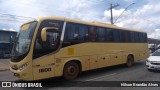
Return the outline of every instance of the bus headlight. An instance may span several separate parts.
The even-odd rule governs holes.
[[[20,71],[25,69],[29,64],[28,62],[19,67],[19,69]]]

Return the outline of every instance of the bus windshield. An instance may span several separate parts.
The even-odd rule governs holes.
[[[30,22],[32,23],[28,23],[23,25],[22,26],[17,39],[12,51],[12,56],[11,60],[15,62],[19,62],[17,61],[22,60],[22,58],[24,58],[30,47],[31,42],[33,35],[35,27],[37,22]]]

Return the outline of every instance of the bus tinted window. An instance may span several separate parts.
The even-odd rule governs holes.
[[[122,36],[121,41],[124,42],[130,42],[134,40],[133,37],[131,40],[131,36],[132,38],[134,34],[129,32],[130,31],[121,31],[121,38]]]
[[[75,24],[69,23],[68,22],[66,29],[64,39],[65,42],[84,42],[88,40],[88,27],[84,25]]]
[[[128,31],[126,31],[126,34],[127,42],[130,42],[131,40],[130,36],[130,32]]]
[[[88,41],[89,37],[88,39],[89,36],[88,31],[88,27],[84,25],[78,25],[79,29],[79,36],[78,34],[79,41],[84,42],[84,41]]]
[[[143,38],[144,42],[147,42],[147,34],[145,33],[143,33]]]
[[[134,33],[135,32],[130,32],[130,38],[131,42],[135,42]]]
[[[136,31],[134,34],[135,38],[135,42],[139,42],[140,40],[139,39],[139,35]]]
[[[126,42],[126,36],[124,35],[126,35],[124,31],[121,31],[121,38],[122,36],[121,40],[122,42]]]
[[[114,38],[114,42],[120,42],[121,39],[120,32],[119,30],[115,30],[113,31],[114,33],[113,34]]]
[[[97,40],[101,42],[105,41],[106,36],[104,35],[106,35],[105,31],[106,33],[105,28],[99,28],[101,27],[97,28]]]
[[[67,41],[76,41],[78,38],[78,30],[75,29],[77,29],[75,24],[68,24],[66,28],[67,39],[66,37]]]
[[[143,35],[142,33],[139,33],[139,42],[144,42]]]
[[[107,41],[112,42],[113,42],[114,38],[113,37],[113,29],[107,29]]]
[[[64,39],[65,44],[66,43],[68,42],[69,44],[66,46],[76,44],[78,43],[91,41],[92,42],[111,42],[130,43],[147,42],[147,40],[146,33],[137,32],[131,31],[122,30],[118,29],[110,28],[99,27],[80,24],[72,23],[67,23]]]
[[[89,31],[89,35],[90,41],[96,41],[97,36],[96,27],[91,26]]]

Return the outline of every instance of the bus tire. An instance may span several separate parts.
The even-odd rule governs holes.
[[[76,78],[79,74],[79,71],[80,69],[77,63],[73,61],[69,61],[71,62],[67,62],[64,67],[63,73],[63,77],[67,80],[72,80]]]
[[[128,55],[126,65],[128,67],[132,67],[134,63],[134,59],[132,55]]]

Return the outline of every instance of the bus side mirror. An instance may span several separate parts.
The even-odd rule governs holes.
[[[47,39],[47,31],[59,30],[57,29],[59,28],[53,27],[46,27],[42,29],[41,34],[41,38],[44,43]]]

